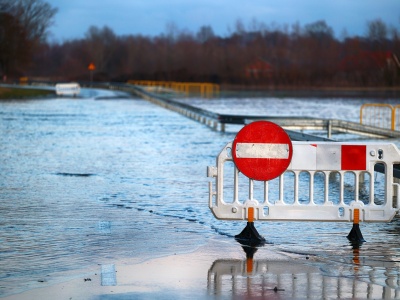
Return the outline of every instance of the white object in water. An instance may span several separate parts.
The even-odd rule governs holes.
[[[80,85],[77,83],[58,83],[60,84],[56,84],[56,94],[61,96],[68,95],[73,96],[77,96],[80,92]]]

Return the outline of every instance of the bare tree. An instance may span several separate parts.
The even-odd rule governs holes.
[[[35,48],[46,41],[48,27],[52,24],[52,21],[57,9],[52,7],[48,3],[41,0],[0,0],[0,49],[1,71],[5,74],[22,74],[29,66]]]
[[[201,43],[203,43],[211,39],[215,38],[215,35],[213,30],[211,26],[202,26],[199,30],[197,34],[196,35],[197,40]]]
[[[36,43],[39,42],[43,42],[47,39],[48,29],[53,23],[53,19],[58,10],[57,8],[53,8],[50,4],[41,0],[1,0],[0,9],[1,10],[10,14],[17,18],[22,27],[24,28],[27,33],[27,38],[31,41]]]
[[[40,74],[40,67],[45,65],[46,76],[58,75],[66,78],[87,79],[87,64],[92,61],[96,64],[96,80],[119,80],[124,81],[130,79],[190,81],[209,81],[226,84],[235,84],[239,86],[254,85],[261,87],[293,87],[328,86],[399,85],[399,77],[398,69],[387,69],[387,55],[391,53],[398,55],[400,47],[399,31],[380,21],[370,22],[371,36],[359,37],[349,37],[345,34],[343,39],[336,39],[332,28],[325,21],[321,20],[301,27],[298,22],[291,27],[272,24],[267,27],[261,23],[254,22],[246,28],[240,20],[236,24],[236,31],[225,37],[216,36],[210,26],[204,26],[194,33],[179,29],[174,23],[167,24],[166,33],[156,37],[136,36],[118,36],[108,27],[99,28],[94,26],[90,27],[83,39],[50,45],[38,51],[41,61],[36,63],[36,75]],[[255,79],[248,76],[246,70],[260,60],[262,64],[256,64],[255,71],[263,75]],[[380,37],[379,49],[374,49],[374,37]]]
[[[381,19],[376,19],[378,20],[369,21],[368,24],[368,38],[372,41],[376,41],[380,42],[386,39],[386,38],[388,34],[388,29],[386,25]]]
[[[96,66],[97,72],[106,74],[110,72],[110,62],[112,59],[116,49],[117,43],[117,38],[115,34],[112,29],[105,25],[102,29],[95,26],[91,26],[88,30],[86,34],[86,38],[91,56],[92,60]]]
[[[20,72],[21,67],[28,62],[31,54],[29,42],[26,37],[26,32],[17,19],[11,15],[6,13],[0,12],[0,75],[15,75]]]

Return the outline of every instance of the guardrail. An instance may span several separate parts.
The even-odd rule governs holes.
[[[129,80],[128,83],[130,84],[151,87],[157,88],[157,87],[161,88],[170,89],[175,91],[179,93],[184,93],[185,95],[189,95],[194,94],[209,98],[219,95],[220,89],[219,85],[211,83],[191,82],[185,82],[163,81],[157,81],[135,80]]]
[[[400,132],[368,125],[348,121],[333,119],[320,119],[308,117],[271,117],[265,116],[263,117],[249,117],[245,120],[245,124],[248,124],[256,120],[265,120],[272,121],[285,129],[294,130],[321,130],[326,131],[329,140],[334,132],[347,133],[380,138],[384,137],[387,138],[400,138]]]
[[[393,116],[394,122],[393,122],[394,124],[394,130],[400,131],[400,104],[398,105],[396,105],[393,107],[394,111],[394,118]]]
[[[370,125],[376,127],[384,128],[394,130],[400,130],[400,105],[393,106],[389,104],[371,103],[366,103],[361,106],[360,111],[360,124]]]
[[[400,138],[400,131],[396,131],[389,129],[381,128],[353,122],[331,119],[318,119],[310,117],[292,117],[254,116],[231,114],[221,114],[208,111],[167,97],[162,95],[152,93],[141,86],[131,84],[108,82],[97,83],[87,82],[78,83],[83,87],[91,87],[125,91],[129,93],[135,94],[149,101],[166,108],[177,112],[185,116],[202,123],[216,130],[225,131],[226,125],[230,124],[237,125],[245,125],[256,120],[270,120],[281,126],[286,130],[325,130],[327,133],[327,139],[331,139],[333,132],[350,133],[372,137],[385,138]],[[295,140],[304,140],[305,134],[301,134],[292,131],[289,136]],[[309,136],[305,139],[323,140],[325,139],[315,136]],[[396,105],[394,110],[400,110],[400,105]],[[397,120],[396,124],[400,125],[400,120]],[[51,85],[52,83],[40,82]],[[400,113],[396,115],[400,117]]]
[[[325,130],[327,133],[327,138],[330,139],[333,132],[350,133],[372,137],[399,138],[400,132],[394,131],[387,129],[375,127],[347,121],[331,119],[320,119],[309,117],[284,117],[262,116],[255,116],[231,114],[223,114],[215,113],[178,101],[160,95],[156,95],[140,87],[129,84],[122,87],[125,89],[130,89],[130,92],[133,92],[149,101],[168,109],[175,111],[179,113],[213,128],[216,130],[225,131],[227,124],[244,125],[256,120],[270,120],[281,126],[286,130]],[[293,133],[292,138],[299,138],[298,134]]]

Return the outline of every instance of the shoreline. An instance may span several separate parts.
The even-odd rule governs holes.
[[[400,97],[400,87],[343,87],[321,86],[316,87],[294,86],[272,86],[242,85],[220,84],[221,89],[219,96],[223,98],[228,97],[269,97],[284,98],[288,97],[307,98],[367,98],[365,99],[374,98],[388,99]],[[23,85],[0,84],[0,100],[13,100],[11,99],[25,100],[50,97],[55,94],[53,90],[42,87],[38,87]]]
[[[0,100],[25,100],[47,98],[55,95],[54,90],[48,89],[41,87],[36,87],[24,85],[18,85],[0,84]]]

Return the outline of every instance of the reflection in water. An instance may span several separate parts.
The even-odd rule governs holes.
[[[256,248],[243,247],[247,255],[247,260],[231,259],[219,259],[213,262],[208,272],[207,280],[208,296],[230,296],[234,298],[257,299],[261,298],[274,299],[303,299],[307,298],[320,299],[352,299],[356,298],[363,299],[398,299],[400,295],[400,278],[398,272],[389,272],[396,264],[392,262],[369,262],[363,257],[360,245],[353,245],[353,258],[348,262],[328,264],[315,260],[306,262],[299,260],[289,261],[261,259],[253,259]]]

